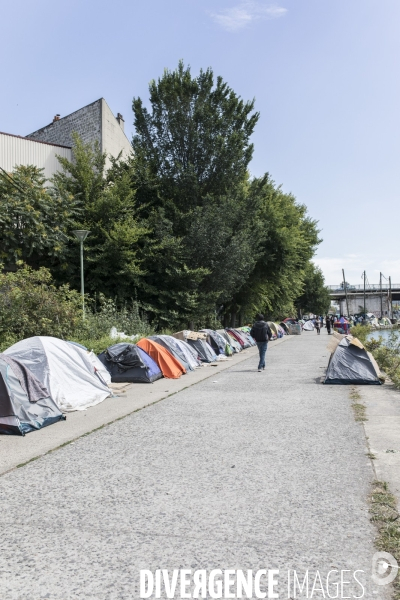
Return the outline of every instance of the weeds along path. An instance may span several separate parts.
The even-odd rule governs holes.
[[[287,570],[295,569],[300,580],[309,569],[311,585],[318,570],[326,590],[325,578],[331,570],[346,570],[343,597],[361,596],[361,588],[352,577],[355,569],[365,588],[364,598],[386,599],[384,588],[373,587],[370,577],[375,531],[369,520],[367,498],[374,475],[366,450],[362,423],[355,423],[348,386],[323,386],[319,382],[328,361],[327,336],[323,329],[320,336],[311,331],[268,350],[266,371],[258,374],[255,356],[197,384],[0,478],[0,526],[2,534],[0,598],[24,600],[36,598],[109,600],[139,598],[139,569],[178,569],[278,569],[281,598],[287,598]],[[324,597],[314,590],[313,598]]]

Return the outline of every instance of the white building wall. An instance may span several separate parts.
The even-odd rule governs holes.
[[[104,99],[102,99],[102,108],[101,112],[102,116],[102,125],[101,129],[102,133],[102,151],[115,158],[116,158],[122,150],[122,158],[126,159],[132,152],[132,147],[123,130],[123,120],[120,124],[114,115]],[[110,161],[107,159],[106,168],[110,167]]]
[[[363,311],[364,299],[363,294],[354,294],[348,294],[348,302],[350,315],[358,314]],[[375,314],[375,316],[380,317],[381,315],[381,299],[380,295],[370,295],[366,294],[366,312]],[[382,299],[383,316],[389,316],[389,303],[387,294],[383,294]],[[346,299],[340,299],[340,314],[347,315],[347,310]]]
[[[0,167],[7,172],[12,172],[16,166],[21,165],[27,166],[33,165],[39,168],[44,168],[44,175],[48,180],[57,172],[62,170],[56,155],[72,160],[72,148],[34,141],[26,138],[3,133],[0,133]]]

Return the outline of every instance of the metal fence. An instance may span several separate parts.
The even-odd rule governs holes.
[[[378,284],[367,284],[365,288],[366,292],[371,291],[379,291],[382,289],[382,291],[387,291],[390,289],[394,290],[395,289],[400,289],[400,284],[392,283],[390,288],[388,284],[383,284],[381,289],[379,282]],[[349,285],[346,289],[347,292],[362,291],[365,289],[363,283],[358,285]],[[329,290],[337,292],[345,292],[345,289],[339,285],[329,285],[327,286]]]

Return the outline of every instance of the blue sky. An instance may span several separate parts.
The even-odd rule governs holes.
[[[101,97],[105,98],[113,111],[124,114],[128,136],[133,132],[131,104],[133,95],[148,98],[148,81],[161,75],[164,68],[174,69],[180,58],[191,65],[193,73],[210,66],[245,99],[255,98],[261,118],[253,138],[255,150],[250,172],[256,176],[268,171],[276,182],[308,207],[310,215],[319,221],[323,239],[315,260],[323,268],[327,283],[338,283],[345,267],[347,280],[359,284],[364,267],[371,282],[378,282],[380,271],[400,283],[400,258],[397,252],[400,182],[399,156],[400,68],[400,1],[395,0],[283,0],[279,2],[222,0],[162,0],[105,2],[101,0],[15,0],[2,5],[0,48],[2,91],[0,98],[0,131],[25,135],[50,122],[56,112],[63,116]]]

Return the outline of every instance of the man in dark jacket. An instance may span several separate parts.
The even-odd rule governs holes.
[[[255,340],[257,344],[259,351],[259,360],[258,373],[265,369],[265,357],[269,340],[272,338],[272,333],[270,328],[264,320],[264,316],[261,314],[257,314],[257,319],[252,328],[250,334]]]

